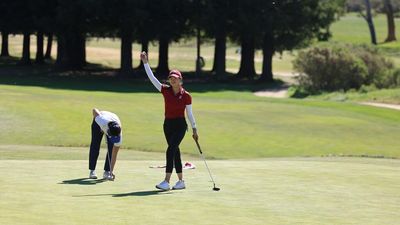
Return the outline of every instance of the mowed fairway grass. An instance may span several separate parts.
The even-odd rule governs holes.
[[[220,159],[273,157],[342,155],[400,157],[399,147],[400,143],[400,111],[359,105],[354,103],[340,103],[315,100],[275,99],[255,97],[246,85],[233,85],[214,84],[205,92],[200,89],[207,88],[207,84],[186,84],[188,90],[192,90],[194,110],[199,130],[200,142],[208,156]],[[2,121],[0,143],[4,145],[86,146],[90,145],[90,127],[92,120],[92,108],[96,107],[102,110],[114,111],[121,119],[123,127],[123,148],[155,152],[165,152],[165,141],[162,130],[164,107],[162,95],[148,82],[127,82],[110,79],[94,82],[86,82],[76,79],[67,83],[61,88],[49,88],[30,86],[0,85],[0,120]],[[196,154],[195,146],[188,133],[182,144],[182,152],[189,154]],[[108,85],[121,88],[120,92],[90,90],[90,88]],[[66,80],[59,80],[52,83],[62,83]],[[82,90],[71,90],[73,88]]]
[[[0,169],[3,175],[0,179],[0,198],[0,224],[177,224],[228,224],[232,225],[253,224],[341,224],[376,224],[395,225],[400,219],[400,178],[400,161],[389,159],[343,158],[279,158],[248,160],[208,160],[220,191],[214,192],[203,162],[191,156],[184,155],[183,159],[188,160],[198,167],[193,170],[184,170],[187,190],[160,192],[153,187],[163,178],[163,169],[151,169],[148,165],[162,165],[164,154],[129,151],[121,151],[116,168],[116,178],[115,182],[87,179],[87,161],[82,158],[83,152],[88,153],[86,148],[79,148],[23,146],[0,146]],[[103,167],[103,156],[98,163],[99,170]],[[60,157],[55,160],[54,155]],[[26,152],[38,152],[33,154]]]

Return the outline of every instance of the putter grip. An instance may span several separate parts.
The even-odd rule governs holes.
[[[201,155],[202,153],[202,151],[200,146],[197,140],[195,140],[197,146],[200,153]]]

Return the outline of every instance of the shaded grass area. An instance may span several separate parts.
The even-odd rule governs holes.
[[[87,39],[86,58],[89,63],[102,65],[112,69],[116,69],[120,67],[120,39],[101,38],[99,39]],[[195,64],[197,55],[196,48],[196,44],[194,39],[186,43],[182,40],[178,43],[171,43],[169,49],[169,65],[170,69],[177,69],[191,72],[195,71]],[[228,44],[226,51],[226,69],[228,73],[236,74],[239,70],[241,57],[238,51],[240,45],[234,44]],[[284,52],[283,56],[277,55],[273,58],[274,64],[274,69],[277,73],[282,72],[288,72],[292,71],[292,67],[291,63],[292,55]],[[201,55],[205,61],[205,65],[203,69],[206,73],[211,70],[213,66],[214,46],[211,41],[201,45]],[[22,35],[10,36],[10,54],[19,58],[22,54]],[[155,68],[158,64],[158,44],[150,44],[149,49],[149,55],[150,65]],[[137,44],[133,44],[133,68],[139,67],[140,62],[140,57],[141,45]],[[255,68],[258,73],[261,73],[262,67],[262,52],[258,49],[255,56]],[[31,51],[31,58],[34,59],[36,52],[36,37],[32,36]],[[56,59],[56,52],[53,50],[52,59]],[[56,49],[56,42],[54,42],[54,49]]]
[[[105,69],[100,65],[94,64],[90,64],[83,70],[78,71],[62,70],[58,70],[49,65],[43,65],[21,66],[15,67],[11,64],[17,64],[16,59],[0,59],[4,64],[0,71],[0,84],[11,85],[30,86],[47,87],[45,88],[74,90],[97,91],[126,92],[150,92],[154,93],[155,89],[148,80],[147,75],[142,70],[136,70],[130,75],[122,75],[116,70],[109,68]],[[184,86],[190,88],[188,90],[196,92],[223,91],[256,91],[261,89],[270,88],[282,85],[284,81],[276,80],[271,83],[259,83],[249,80],[238,80],[234,78],[233,74],[226,73],[231,77],[222,81],[218,80],[215,76],[208,73],[204,73],[198,76],[193,72],[184,72]],[[160,77],[160,82],[167,83],[166,78]]]
[[[395,224],[400,220],[399,206],[400,196],[398,191],[400,166],[399,160],[330,158],[252,160],[248,161],[209,161],[209,165],[213,172],[220,191],[214,193],[206,170],[201,161],[192,161],[198,167],[194,170],[184,171],[187,189],[182,191],[160,192],[153,187],[162,179],[163,171],[159,169],[149,169],[148,165],[162,162],[149,160],[135,161],[125,160],[121,157],[116,166],[116,180],[112,182],[86,179],[87,173],[87,162],[82,160],[1,160],[0,170],[7,174],[18,174],[18,176],[2,176],[0,184],[1,192],[0,209],[2,213],[0,224],[102,224],[111,222],[115,224],[154,224],[245,224],[286,224]],[[174,175],[172,182],[177,181]]]

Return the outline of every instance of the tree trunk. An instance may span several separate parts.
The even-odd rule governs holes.
[[[56,63],[58,67],[65,69],[82,69],[86,64],[86,55],[85,48],[86,42],[85,44],[86,39],[84,34],[73,33],[73,34],[60,35],[58,38],[58,46],[57,59]]]
[[[162,37],[162,38],[159,39],[159,62],[158,66],[156,70],[156,73],[159,78],[165,76],[169,73],[168,58],[168,52],[169,42],[167,38]]]
[[[143,52],[143,51],[147,53],[148,54],[149,41],[147,40],[143,40],[141,44],[142,44],[142,47],[141,52]],[[136,68],[139,70],[144,70],[144,65],[142,61],[140,59],[140,65]]]
[[[82,69],[86,64],[85,40],[86,42],[85,38],[83,34],[73,33],[75,34],[71,34],[67,35],[66,41],[66,45],[67,49],[66,48],[67,56],[67,61],[66,68],[71,69]]]
[[[11,56],[9,54],[8,44],[9,46],[8,41],[8,36],[9,36],[8,32],[2,32],[2,43],[1,54],[0,56],[3,57],[7,57]]]
[[[395,23],[394,17],[392,4],[390,0],[384,0],[385,12],[387,17],[388,27],[388,35],[385,41],[386,42],[396,41]]]
[[[273,60],[273,56],[275,52],[274,46],[274,42],[273,38],[272,33],[268,33],[264,35],[263,46],[263,61],[262,72],[261,76],[259,80],[262,82],[264,81],[268,82],[272,82],[273,80],[272,64]]]
[[[20,63],[20,64],[25,65],[29,65],[31,64],[30,53],[30,33],[28,32],[24,32],[23,37],[23,50],[22,57]]]
[[[197,27],[196,32],[196,63],[195,68],[196,76],[200,76],[201,72],[201,54],[200,56],[201,48],[201,40],[200,29],[201,28]]]
[[[121,36],[121,57],[120,74],[125,76],[132,73],[133,68],[132,67],[132,40],[133,42],[132,33],[130,32],[123,32],[123,34]]]
[[[255,51],[255,46],[254,37],[250,36],[244,36],[242,37],[241,50],[241,58],[240,69],[237,75],[240,78],[245,78],[253,79],[256,74],[254,61]]]
[[[77,34],[73,42],[73,45],[76,46],[76,47],[70,57],[72,57],[72,68],[76,68],[79,69],[83,68],[86,64],[86,40],[85,35],[81,34]]]
[[[226,69],[226,35],[225,31],[220,33],[216,35],[215,45],[214,58],[214,62],[212,70],[216,75],[218,77],[224,77]]]
[[[56,66],[60,68],[61,67],[63,67],[66,63],[67,58],[66,51],[66,44],[64,35],[59,35],[61,34],[57,35],[57,51],[56,62]]]
[[[371,40],[372,44],[376,45],[377,43],[376,35],[373,21],[372,17],[371,8],[370,0],[365,0],[367,15],[363,18],[365,18],[368,24],[370,32],[371,38]]]
[[[47,42],[47,46],[46,51],[44,58],[46,59],[50,59],[51,57],[52,46],[53,38],[53,34],[49,33],[51,34],[48,34]]]
[[[39,31],[37,33],[37,44],[36,61],[34,61],[38,64],[43,64],[44,62],[43,44],[44,41],[43,40],[43,32]]]

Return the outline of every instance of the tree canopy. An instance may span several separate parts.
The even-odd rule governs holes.
[[[254,67],[254,51],[262,48],[264,56],[263,77],[272,80],[272,56],[277,52],[294,49],[305,46],[314,40],[329,37],[329,26],[343,9],[345,0],[253,0],[245,1],[223,0],[155,0],[151,1],[141,0],[73,0],[69,1],[57,0],[40,0],[36,1],[18,0],[3,0],[0,4],[0,31],[4,37],[13,34],[23,34],[28,37],[32,35],[55,34],[58,45],[56,65],[67,69],[71,68],[76,69],[84,67],[86,62],[85,45],[87,37],[114,37],[121,38],[121,71],[132,74],[132,42],[142,43],[144,50],[150,41],[159,41],[159,64],[156,70],[160,73],[168,72],[168,45],[183,38],[195,37],[197,30],[209,40],[215,40],[215,55],[213,71],[217,74],[225,74],[225,54],[227,41],[233,41],[241,46],[241,60],[240,69],[237,77],[249,79],[253,79],[256,75]]]

